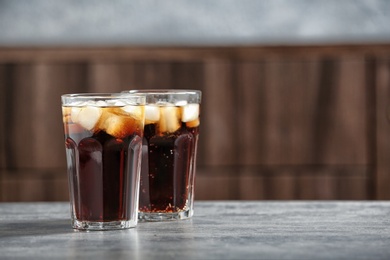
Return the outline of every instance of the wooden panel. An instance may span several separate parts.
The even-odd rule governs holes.
[[[5,165],[1,168],[15,169],[16,168],[42,168],[59,167],[65,165],[62,121],[60,95],[64,93],[77,91],[75,86],[85,86],[84,76],[84,72],[80,66],[76,65],[73,67],[69,65],[37,63],[39,64],[29,64],[15,65],[13,68],[13,77],[8,86],[8,100],[9,104],[6,110],[7,115],[5,119],[7,125],[6,150],[1,151],[6,157]]]
[[[136,62],[134,65],[134,85],[138,88],[148,88],[152,89],[167,88],[172,88],[173,83],[172,72],[172,65],[168,62],[156,62],[150,61],[152,62]]]
[[[385,58],[383,57],[377,60],[376,65],[376,70],[375,85],[371,86],[372,90],[376,90],[376,111],[372,116],[376,118],[376,150],[372,151],[376,156],[376,167],[377,174],[375,177],[375,184],[377,188],[376,193],[376,197],[379,199],[390,199],[390,125],[390,55]]]
[[[56,171],[54,170],[48,171],[40,170],[36,171],[29,168],[28,170],[6,171],[1,172],[2,180],[0,183],[0,196],[3,201],[11,202],[22,201],[69,201],[69,195],[66,171],[61,169]]]
[[[265,97],[259,98],[251,87],[246,95],[250,98],[260,100],[257,104],[252,105],[251,109],[264,109],[263,113],[258,120],[258,124],[253,123],[252,127],[258,128],[263,137],[254,138],[253,133],[251,147],[255,145],[257,139],[261,139],[259,145],[268,148],[259,156],[257,163],[277,164],[326,163],[336,164],[367,163],[367,150],[366,143],[360,141],[366,138],[366,105],[364,78],[365,61],[325,61],[321,64],[320,73],[305,74],[309,71],[314,71],[319,68],[317,62],[290,61],[269,61],[264,66],[265,80],[263,93]],[[321,82],[313,83],[316,74],[320,76]],[[343,82],[350,78],[352,82]],[[265,104],[260,104],[261,100],[265,100]],[[358,75],[351,76],[354,72]],[[249,113],[252,117],[255,113]]]
[[[196,199],[223,199],[246,200],[287,200],[291,199],[314,200],[322,199],[327,200],[363,200],[369,197],[369,190],[366,184],[368,180],[366,167],[318,166],[298,166],[294,167],[288,166],[265,166],[263,167],[253,167],[237,169],[238,168],[214,167],[207,169],[203,168],[198,172],[196,184]],[[237,172],[242,173],[237,176]]]
[[[195,61],[188,61],[184,62],[171,62],[171,69],[173,81],[172,84],[172,88],[179,89],[192,89],[201,90],[205,91],[204,80],[204,63]]]
[[[133,88],[192,88],[203,90],[201,133],[198,162],[197,199],[355,199],[390,198],[390,192],[386,184],[390,182],[390,165],[387,159],[390,152],[390,143],[386,141],[390,125],[384,111],[389,107],[390,71],[390,45],[366,47],[346,46],[298,47],[177,48],[122,48],[60,49],[55,51],[48,49],[6,50],[0,48],[0,183],[2,191],[7,188],[7,197],[0,191],[0,200],[11,199],[9,191],[15,191],[11,198],[28,199],[51,199],[49,193],[56,192],[43,183],[57,183],[57,179],[52,181],[50,177],[38,175],[32,178],[15,172],[44,171],[65,173],[65,160],[59,98],[62,93],[91,92],[110,92]],[[51,198],[65,198],[63,193]]]
[[[87,87],[85,77],[86,68],[85,64],[64,64],[38,63],[34,66],[35,81],[32,84],[33,93],[32,98],[34,103],[32,110],[34,114],[32,118],[27,121],[32,125],[34,139],[31,142],[33,146],[30,152],[34,162],[33,168],[57,168],[62,165],[65,165],[65,154],[63,136],[62,113],[60,96],[64,93],[73,93],[77,88],[77,92],[83,92],[87,91]]]
[[[9,125],[7,122],[9,121],[8,117],[10,116],[10,111],[8,107],[10,107],[9,102],[13,99],[9,98],[10,94],[11,89],[9,85],[11,84],[12,79],[13,65],[7,64],[0,64],[0,94],[1,92],[0,99],[0,157],[0,168],[6,167],[8,163],[7,153],[4,151],[8,150],[11,143],[11,139],[7,137],[7,132],[6,130]]]
[[[125,90],[151,88],[168,88],[191,89],[201,89],[203,84],[202,67],[202,63],[188,62],[152,62],[130,61],[126,62],[104,61],[98,61],[91,64],[89,68],[89,84],[94,91],[99,92],[119,92]]]
[[[205,165],[233,165],[238,164],[238,148],[239,137],[237,121],[237,107],[236,90],[231,77],[234,72],[234,66],[227,62],[222,62],[212,61],[205,64],[205,85],[203,94],[202,117],[202,124],[206,130],[202,131],[202,136],[203,142],[206,146],[202,151],[204,154]]]
[[[6,147],[7,151],[4,151],[6,158],[5,165],[3,167],[15,168],[16,167],[33,167],[35,163],[33,157],[33,131],[30,119],[34,118],[34,105],[35,105],[33,97],[34,91],[31,83],[35,81],[34,67],[29,64],[13,65],[9,71],[10,75],[7,77],[12,77],[7,82],[7,107],[5,111],[6,115],[5,119]]]
[[[245,165],[256,165],[263,162],[265,157],[268,152],[266,144],[266,130],[267,120],[266,116],[268,104],[266,94],[264,64],[260,62],[240,62],[237,67],[237,83],[238,81],[237,101],[238,107],[236,107],[237,113],[237,123],[239,140],[237,144],[238,153],[235,155],[239,157],[239,163]]]
[[[125,63],[97,61],[98,62],[91,63],[89,66],[88,82],[90,87],[89,91],[94,92],[106,93],[109,92],[119,92],[128,89],[136,87],[134,80],[134,65],[131,63]]]
[[[271,59],[283,57],[304,59],[309,58],[333,57],[333,58],[351,54],[372,55],[380,57],[386,56],[389,52],[390,44],[365,44],[311,45],[299,46],[295,45],[261,46],[225,46],[183,47],[174,46],[168,47],[157,46],[153,47],[134,46],[114,47],[107,46],[103,47],[90,46],[86,47],[58,47],[9,48],[0,48],[0,62],[4,63],[11,62],[16,62],[21,63],[41,61],[60,62],[82,62],[89,61],[94,62],[103,60],[106,61],[127,61],[131,60],[146,61],[163,61],[167,62],[178,61],[232,60],[253,61],[258,61],[266,57]]]
[[[365,60],[361,58],[351,57],[343,57],[338,63],[337,82],[333,90],[333,106],[328,119],[327,135],[323,137],[325,142],[322,152],[322,157],[323,163],[332,164],[367,164],[367,143],[363,141],[367,136],[367,112],[365,78]]]
[[[308,71],[316,72],[317,66],[317,62],[308,62],[280,59],[267,61],[264,66],[265,78],[264,86],[265,104],[264,112],[265,114],[263,122],[259,127],[264,127],[263,134],[263,140],[264,152],[258,163],[273,164],[290,164],[315,163],[311,157],[312,153],[312,144],[310,141],[314,133],[315,121],[315,117],[312,112],[319,105],[312,102],[317,99],[316,92],[316,84],[308,85],[307,82],[317,75]]]

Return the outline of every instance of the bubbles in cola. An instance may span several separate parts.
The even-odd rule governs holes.
[[[165,103],[150,104],[145,106],[145,118],[144,141],[141,176],[139,209],[141,213],[174,213],[188,210],[192,201],[193,177],[195,167],[196,145],[198,140],[199,128],[199,117],[200,109],[199,104],[188,104],[184,101],[175,104]]]

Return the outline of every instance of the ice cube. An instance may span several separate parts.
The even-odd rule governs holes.
[[[187,101],[186,100],[182,100],[177,102],[176,101],[175,106],[183,106],[187,105]]]
[[[186,126],[189,128],[193,128],[199,126],[200,124],[199,118],[196,119],[192,121],[186,122]]]
[[[86,106],[95,106],[96,105],[96,101],[92,100],[88,100],[87,102],[86,100]]]
[[[77,107],[75,106],[79,107],[87,105],[86,104],[86,102],[84,101],[75,101],[68,104],[69,107]]]
[[[106,107],[107,106],[107,102],[100,100],[98,101],[97,101],[95,105],[101,107]]]
[[[152,105],[149,105],[145,106],[145,121],[151,122],[153,123],[159,121],[160,117],[160,110],[158,106]]]
[[[88,130],[92,130],[95,126],[99,120],[100,116],[101,116],[102,112],[101,108],[94,106],[85,106],[87,107],[77,108],[72,108],[72,112],[71,117],[73,122],[78,123],[84,128]]]
[[[126,105],[123,101],[119,100],[115,100],[114,105],[117,106],[125,106]]]
[[[199,116],[199,104],[187,104],[187,105],[182,107],[182,122],[188,122],[196,120]]]
[[[160,109],[159,131],[160,133],[167,132],[172,133],[176,131],[180,128],[181,124],[180,119],[180,108],[173,106],[161,106]]]
[[[63,123],[68,123],[66,124],[71,123],[71,119],[70,115],[64,115],[63,118]]]
[[[142,106],[131,105],[127,105],[121,108],[121,109],[134,118],[138,120],[143,120],[144,114],[144,107]]]
[[[69,107],[63,106],[62,108],[62,112],[63,116],[66,116],[71,114],[71,107]]]
[[[69,107],[62,107],[63,122],[66,123],[71,123],[71,108]]]
[[[104,112],[102,116],[98,126],[100,129],[105,131],[106,133],[111,135],[117,138],[123,138],[130,135],[134,132],[141,129],[142,127],[141,122],[129,116],[122,115],[118,115],[113,113],[108,112]]]
[[[79,121],[79,114],[82,108],[80,107],[72,107],[71,110],[71,114],[70,112],[71,118],[71,119],[74,123],[78,123]]]

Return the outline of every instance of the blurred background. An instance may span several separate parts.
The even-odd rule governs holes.
[[[382,0],[272,0],[205,0],[191,1],[169,0],[165,1],[143,0],[124,1],[80,0],[55,1],[45,0],[0,0],[0,201],[68,201],[68,192],[60,98],[61,94],[83,92],[113,92],[137,88],[175,88],[198,89],[203,92],[202,114],[195,198],[199,200],[254,200],[327,199],[344,200],[390,199],[390,126],[387,114],[390,102],[390,1]]]

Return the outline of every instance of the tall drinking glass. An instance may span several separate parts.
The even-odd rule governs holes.
[[[144,123],[144,112],[145,98],[138,95],[108,94],[69,94],[61,96],[62,106],[67,164],[70,196],[72,225],[74,229],[89,230],[98,230],[121,229],[135,227],[138,219],[138,205],[140,172]]]
[[[196,90],[180,90],[169,89],[165,90],[134,90],[129,92],[146,95],[145,120],[140,190],[139,218],[143,220],[154,221],[189,218],[193,215],[194,185],[196,166],[197,145],[199,134],[200,114],[201,92]]]

